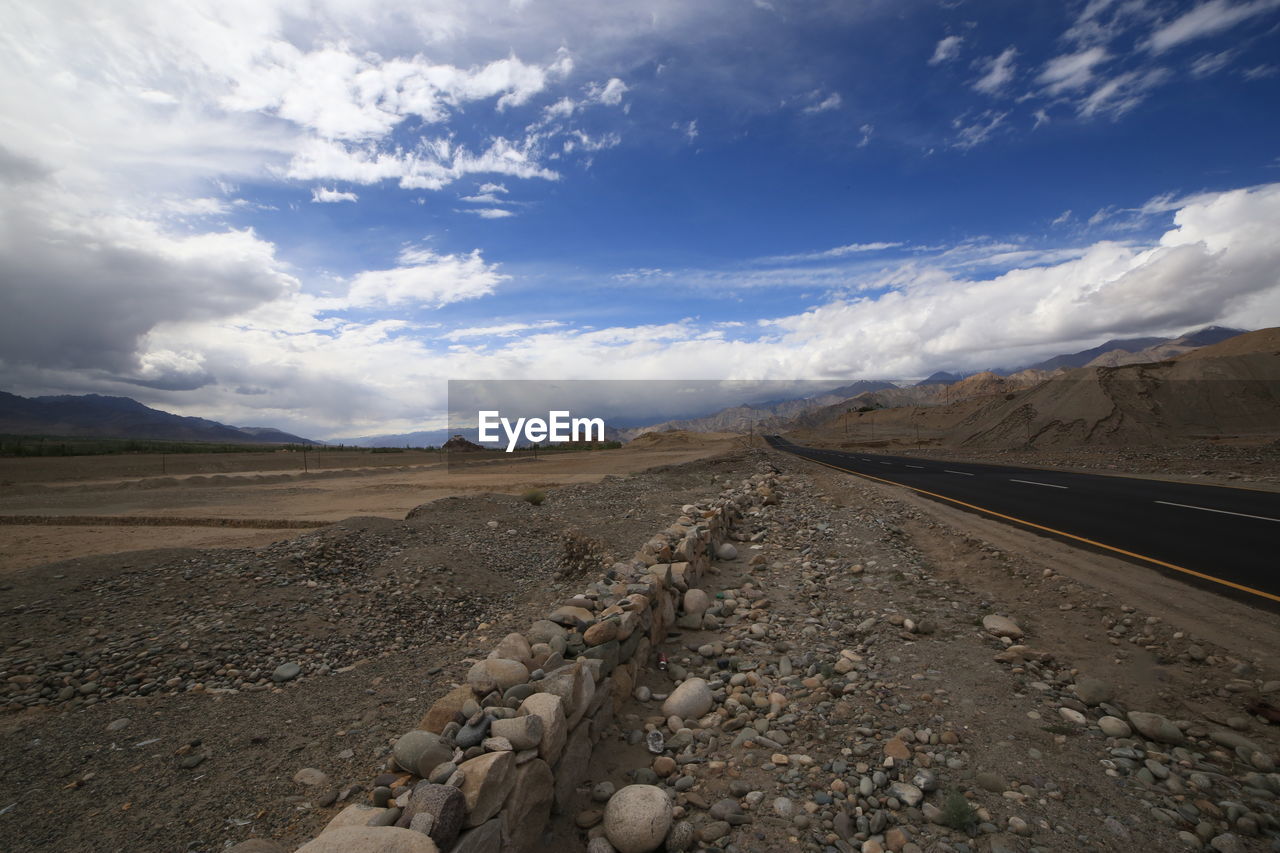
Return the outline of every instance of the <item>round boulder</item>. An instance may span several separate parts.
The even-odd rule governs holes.
[[[1017,640],[1023,637],[1024,633],[1020,627],[1012,620],[1007,617],[995,614],[991,614],[983,617],[982,626],[989,633],[998,637],[1006,637]]]
[[[315,839],[299,848],[297,853],[393,853],[439,853],[439,847],[425,834],[406,829],[384,826],[380,827],[345,827],[324,832]]]
[[[437,766],[452,759],[454,752],[452,747],[438,735],[422,730],[415,729],[400,737],[393,748],[393,752],[397,765],[404,770],[425,777]]]
[[[712,692],[704,678],[688,678],[678,686],[663,703],[662,710],[664,716],[669,717],[674,715],[682,719],[697,719],[707,713],[712,707],[714,700]]]
[[[610,800],[605,810],[603,823],[606,836],[611,844],[621,853],[648,853],[662,846],[672,822],[673,811],[671,801],[661,788],[649,785],[630,785],[619,790]]]
[[[702,616],[710,606],[710,599],[706,592],[698,588],[691,588],[684,594],[683,603],[683,609],[686,614],[692,616]]]
[[[467,680],[473,691],[481,695],[486,694],[495,688],[504,691],[516,685],[529,682],[529,671],[525,665],[517,661],[500,658],[492,658],[477,662],[468,673]]]

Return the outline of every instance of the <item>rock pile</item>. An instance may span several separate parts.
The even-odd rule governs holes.
[[[299,852],[314,853],[341,849],[350,853],[526,851],[542,850],[543,830],[552,811],[566,812],[577,788],[586,778],[593,746],[614,728],[614,714],[630,699],[677,620],[694,630],[717,625],[725,606],[713,607],[698,586],[714,558],[733,559],[737,553],[727,541],[748,508],[776,500],[773,474],[766,469],[737,487],[724,489],[714,500],[684,506],[678,520],[649,540],[631,560],[614,564],[604,577],[564,601],[522,633],[508,634],[484,659],[474,662],[463,683],[434,703],[415,728],[397,739],[384,773],[373,780],[371,803],[350,804]],[[606,805],[595,848],[641,853],[662,847],[685,850],[693,840],[689,825],[673,823],[674,807],[668,792],[653,785],[628,785],[615,792],[607,782],[595,791]],[[700,679],[688,679],[665,700],[664,711],[692,718],[708,713],[714,702],[712,686]]]

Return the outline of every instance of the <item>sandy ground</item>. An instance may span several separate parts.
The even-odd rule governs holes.
[[[538,459],[486,460],[446,465],[434,454],[352,454],[350,459],[325,456],[328,463],[370,461],[369,467],[282,474],[276,454],[208,454],[206,458],[180,459],[190,470],[190,474],[124,478],[131,465],[159,466],[154,459],[110,457],[1,460],[0,516],[86,516],[177,517],[193,519],[192,527],[0,524],[0,572],[76,557],[164,547],[254,547],[298,536],[301,530],[220,528],[193,525],[217,519],[251,519],[256,522],[337,521],[358,515],[400,519],[414,507],[446,496],[487,492],[519,494],[529,489],[590,482],[658,466],[691,461],[726,451],[735,440],[719,439],[701,443],[563,454]],[[383,460],[401,457],[401,464],[390,467]],[[47,468],[47,479],[40,480],[41,463]]]

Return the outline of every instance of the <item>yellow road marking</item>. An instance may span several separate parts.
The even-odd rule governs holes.
[[[800,456],[809,461],[847,473],[907,489],[1010,521],[1068,538],[1205,580],[1219,584],[1276,602],[1280,602],[1280,596],[1163,561],[1073,534],[1062,531],[939,494],[874,476],[808,457]]]

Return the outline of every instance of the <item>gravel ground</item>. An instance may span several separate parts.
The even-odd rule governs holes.
[[[12,573],[4,578],[0,628],[0,742],[0,850],[212,851],[252,835],[298,843],[318,831],[332,811],[316,805],[330,793],[339,803],[357,796],[395,737],[466,670],[465,657],[543,610],[569,580],[585,571],[567,558],[630,553],[678,514],[682,503],[712,494],[711,477],[746,464],[734,456],[606,479],[599,484],[550,489],[540,507],[506,495],[448,498],[414,510],[406,520],[354,519],[259,550],[151,551],[75,560]],[[322,767],[332,782],[318,791],[291,782],[298,769]],[[565,531],[578,530],[587,548],[566,549]]]
[[[1247,655],[1201,640],[1173,618],[1152,615],[1143,599],[1125,601],[1018,553],[1004,551],[879,486],[774,454],[782,502],[750,517],[738,560],[719,564],[710,581],[712,630],[675,632],[663,650],[672,662],[667,673],[651,672],[619,716],[617,739],[596,749],[595,775],[570,823],[596,835],[610,786],[655,782],[671,793],[675,819],[693,845],[725,850],[904,851],[994,851],[1271,850],[1280,835],[1280,776],[1274,772],[1280,739],[1273,724],[1280,691],[1274,654]],[[709,713],[696,719],[673,718],[665,701],[682,679],[704,678],[714,699]],[[645,744],[657,734],[664,743],[662,755],[650,755]]]
[[[0,717],[0,849],[212,851],[253,836],[299,845],[348,802],[365,800],[394,738],[413,725],[432,700],[463,680],[472,659],[590,581],[594,559],[625,558],[688,503],[714,495],[717,477],[746,478],[764,462],[778,470],[779,505],[758,508],[739,532],[738,557],[718,564],[708,580],[711,622],[669,636],[667,671],[652,668],[618,716],[617,733],[599,744],[574,808],[554,821],[547,838],[563,853],[586,849],[613,789],[638,781],[666,787],[692,847],[744,851],[1089,851],[1274,849],[1280,781],[1273,764],[1280,753],[1275,615],[1230,604],[1251,619],[1246,642],[1211,642],[1191,615],[1204,592],[1175,588],[1184,610],[1158,606],[1162,580],[1152,574],[1149,595],[1116,596],[1103,584],[1077,579],[1072,556],[1056,562],[1039,549],[901,493],[780,454],[752,452],[551,491],[542,507],[495,495],[437,501],[402,522],[360,518],[258,551],[154,552],[59,564],[14,575],[0,618],[0,682],[9,711]],[[674,719],[661,707],[679,679],[703,676],[714,696],[713,712],[698,719]],[[299,675],[277,683],[271,676],[284,663],[298,663]],[[324,771],[318,785],[292,781],[307,767]],[[664,739],[660,756],[646,746],[655,731]],[[563,533],[581,531],[567,550]]]

